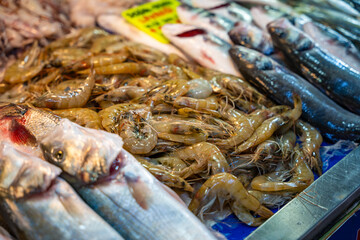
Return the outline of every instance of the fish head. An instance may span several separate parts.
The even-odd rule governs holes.
[[[84,128],[66,119],[62,119],[57,127],[41,141],[40,145],[46,160],[61,168],[67,174],[86,184],[95,182],[105,177],[107,177],[112,174],[113,165],[117,160],[117,158],[121,151],[123,143],[121,138],[117,135],[108,133],[104,131]]]
[[[245,45],[251,44],[252,40],[252,34],[251,36],[250,26],[248,23],[239,21],[240,22],[237,22],[232,30],[230,30],[228,34],[233,41],[234,42],[238,42],[242,45],[247,46]]]
[[[274,62],[270,58],[255,50],[240,46],[233,46],[229,51],[230,54],[232,58],[236,63],[239,68],[239,69],[242,73],[244,70],[249,71],[257,70],[261,71],[272,70],[274,69]]]
[[[287,52],[298,51],[306,51],[311,49],[314,47],[314,43],[310,37],[299,29],[292,25],[288,19],[284,18],[280,18],[272,22],[267,25],[268,30],[275,44],[282,49],[286,49]]]
[[[24,147],[16,145],[6,141],[2,141],[0,145],[0,196],[11,198],[21,198],[36,193],[46,191],[52,184],[55,179],[61,172],[59,168],[46,162],[39,158],[24,152]]]

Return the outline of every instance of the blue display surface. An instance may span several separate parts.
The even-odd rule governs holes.
[[[338,162],[357,146],[355,143],[348,141],[340,141],[331,145],[324,142],[320,150],[321,158],[323,162],[323,172],[326,172],[328,170]],[[213,228],[223,234],[227,239],[232,240],[237,240],[246,238],[250,233],[256,229],[256,227],[251,227],[244,224],[239,221],[234,215],[231,215],[225,219],[220,223],[214,225]],[[275,212],[279,209],[273,209],[273,212]],[[315,175],[315,178],[319,177]]]

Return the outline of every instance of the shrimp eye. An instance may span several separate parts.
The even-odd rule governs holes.
[[[59,163],[63,161],[65,157],[65,153],[61,150],[57,150],[59,151],[55,151],[53,154],[54,160]]]

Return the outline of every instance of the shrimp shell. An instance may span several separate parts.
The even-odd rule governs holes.
[[[52,92],[48,92],[36,99],[33,103],[34,106],[44,108],[57,109],[76,108],[83,107],[88,101],[95,83],[94,75],[90,74],[83,82],[73,89],[72,90],[69,86],[64,89],[60,87],[66,86],[67,82],[72,83],[69,81],[63,82],[59,87]]]

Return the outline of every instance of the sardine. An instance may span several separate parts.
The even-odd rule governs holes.
[[[308,80],[339,104],[360,115],[360,73],[342,61],[327,52],[323,51],[308,35],[302,32],[294,26],[285,18],[281,18],[269,24],[268,28],[274,43],[282,51],[289,61],[293,61],[298,69]]]
[[[206,30],[207,31],[228,42],[231,43],[231,41],[227,33],[229,31],[233,28],[235,22],[224,17],[223,16],[212,13],[201,8],[195,8],[188,5],[185,4],[178,6],[176,10],[179,18],[183,24],[190,24]]]
[[[255,26],[248,23],[239,21],[235,26],[229,33],[229,35],[234,44],[243,46],[260,51],[261,52],[266,55],[271,55],[274,51],[274,49],[270,35],[265,31],[262,30]]]
[[[167,38],[175,45],[180,48],[200,64],[206,67],[237,76],[241,76],[240,74],[232,62],[228,52],[229,48],[230,50],[231,45],[225,41],[209,33],[204,29],[189,25],[181,24],[167,24],[162,27],[162,31]]]
[[[167,54],[176,54],[182,58],[187,60],[187,57],[177,48],[170,44],[162,43],[152,37],[134,26],[126,22],[124,18],[118,15],[112,14],[104,14],[97,17],[97,24],[103,28],[111,32],[123,35],[133,41],[148,45],[153,48],[163,52]]]
[[[41,147],[47,160],[60,167],[77,182],[77,190],[84,200],[101,216],[124,237],[128,239],[215,239],[208,229],[187,209],[185,205],[178,201],[174,192],[163,185],[141,166],[132,155],[122,149],[123,142],[119,136],[99,130],[87,129],[79,126],[64,118],[58,127],[41,142]],[[90,182],[92,185],[83,185]]]
[[[70,186],[63,180],[57,177],[62,170],[38,158],[16,150],[9,142],[1,142],[0,147],[0,204],[1,214],[4,219],[7,219],[12,231],[20,239],[111,239],[122,239],[122,237],[91,209],[85,204]]]
[[[300,95],[303,105],[302,112],[302,118],[320,130],[323,136],[332,141],[340,139],[346,139],[354,141],[360,141],[360,117],[344,109],[337,104],[325,95],[319,90],[301,77],[290,71],[270,58],[254,50],[239,46],[235,46],[230,50],[230,54],[237,65],[239,69],[248,81],[262,91],[266,93],[274,100],[280,104],[284,104],[292,106],[293,102],[292,97],[293,93]]]

